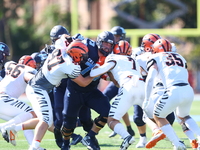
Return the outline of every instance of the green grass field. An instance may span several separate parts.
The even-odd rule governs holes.
[[[121,145],[122,140],[118,134],[116,137],[110,138],[108,136],[112,131],[109,129],[107,125],[106,125],[100,132],[97,136],[101,149],[102,150],[118,150],[120,145]],[[24,136],[23,137],[23,132],[19,132],[18,134],[17,141],[17,146],[13,146],[5,141],[4,141],[2,137],[0,137],[0,150],[27,150],[28,148],[28,144]],[[42,141],[41,147],[45,148],[48,150],[59,150],[54,141],[54,137],[52,133],[48,131]],[[189,141],[184,134],[181,129],[177,122],[175,122],[173,127],[180,138],[184,141],[186,145],[188,150],[192,150],[191,145],[190,147]],[[173,148],[170,141],[163,140],[159,142],[158,142],[156,146],[150,150],[172,150]],[[191,112],[191,115],[194,115],[196,119],[198,114],[199,115],[200,110],[199,112],[200,101],[194,101]],[[136,133],[135,139],[135,143],[129,147],[130,150],[137,149],[135,146],[137,143],[139,139],[139,134],[136,127],[134,123],[132,121],[132,126]],[[72,150],[81,150],[88,149],[82,145],[83,144],[79,143],[76,145],[71,147]],[[75,129],[75,133],[80,134],[84,137],[85,133],[82,129],[83,128],[79,127]],[[151,132],[147,126],[147,136],[149,140],[151,137]],[[132,107],[129,111],[129,115],[132,116],[133,114],[133,109]],[[97,113],[93,112],[93,116],[97,115],[95,114]],[[143,150],[146,148],[141,148],[138,150]],[[199,127],[200,126],[200,122],[198,122]],[[0,120],[1,122],[5,122],[2,120]]]

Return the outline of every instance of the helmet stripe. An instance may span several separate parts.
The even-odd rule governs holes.
[[[87,53],[86,50],[81,47],[77,46],[72,46],[72,48],[71,46],[69,50],[73,48],[78,48],[82,50]]]
[[[30,64],[28,63],[34,59],[31,58],[29,59],[25,62],[24,61],[25,65]]]

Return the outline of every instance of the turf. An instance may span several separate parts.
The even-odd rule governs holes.
[[[107,124],[100,132],[97,136],[101,149],[102,150],[118,150],[122,141],[121,137],[118,135],[112,138],[108,137],[111,132],[113,132],[108,128]],[[23,134],[23,132],[19,132],[17,138],[17,146],[13,146],[5,141],[4,141],[2,137],[0,137],[0,150],[27,150],[29,146]],[[47,149],[48,150],[59,150],[54,141],[54,137],[52,133],[48,131],[42,141],[41,147],[43,147]],[[178,135],[184,142],[186,145],[188,150],[192,150],[191,145],[190,147],[189,141],[186,137],[182,131],[181,127],[179,126],[177,122],[175,122],[173,126],[173,127]],[[170,150],[174,149],[170,141],[163,140],[159,142],[158,142],[156,146],[150,150]],[[193,105],[192,106],[191,114],[198,122],[199,127],[200,125],[199,119],[200,121],[199,111],[200,101],[194,101]],[[131,150],[136,149],[135,146],[137,143],[139,139],[139,134],[137,129],[134,123],[132,121],[132,126],[136,133],[135,139],[135,143],[128,148]],[[71,146],[71,150],[83,150],[88,148],[84,147],[81,143],[79,143],[76,145]],[[85,133],[81,127],[79,127],[75,129],[75,133],[80,134],[84,137]],[[151,137],[151,132],[147,126],[147,136],[149,140]],[[129,111],[129,115],[132,116],[133,114],[133,109],[132,107]],[[92,116],[96,116],[96,112],[93,112]],[[145,148],[141,148],[138,150],[145,150]],[[2,120],[0,120],[0,122],[5,122]]]

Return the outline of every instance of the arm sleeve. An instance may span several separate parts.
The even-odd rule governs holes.
[[[145,100],[149,100],[153,87],[154,82],[154,78],[155,76],[156,78],[157,72],[156,68],[152,67],[148,69],[150,70],[149,71],[146,79],[145,90]]]
[[[97,68],[93,68],[90,73],[91,78],[92,77],[95,77],[105,73],[112,69],[115,65],[115,62],[111,61],[106,63],[105,63],[101,66],[100,66]]]

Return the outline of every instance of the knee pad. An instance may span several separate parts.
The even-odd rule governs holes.
[[[166,117],[166,118],[171,125],[174,123],[175,117],[174,113],[173,112]]]
[[[134,117],[134,122],[137,126],[141,126],[145,125],[145,123],[142,118],[136,117]]]
[[[61,132],[63,136],[65,139],[69,139],[73,133],[74,129],[69,129],[65,127],[65,124],[63,124],[63,126],[61,128]]]
[[[181,125],[183,132],[185,132],[189,130],[189,128],[184,124],[186,123],[182,123]]]
[[[100,116],[99,117],[95,118],[94,122],[96,124],[97,128],[103,128],[107,122],[107,118]],[[102,122],[102,124],[99,123]],[[102,124],[103,124],[103,125]]]
[[[93,120],[91,119],[92,120],[84,121],[80,120],[81,123],[83,127],[84,131],[89,132],[91,129],[93,125]]]

